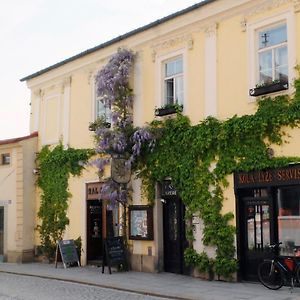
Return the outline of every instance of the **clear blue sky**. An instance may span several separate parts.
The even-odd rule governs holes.
[[[1,105],[0,112],[0,140],[21,136],[29,134],[30,94],[24,82],[20,82],[19,79],[102,43],[120,35],[201,1],[196,0],[71,0],[6,0],[1,2],[0,17],[0,38],[1,42],[0,53],[0,78],[1,96],[0,101]]]

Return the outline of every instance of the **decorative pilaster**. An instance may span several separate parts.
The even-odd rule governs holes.
[[[218,24],[214,23],[204,29],[205,35],[205,60],[204,58],[205,64],[205,98],[204,105],[205,103],[204,111],[205,117],[212,116],[217,116],[217,32]]]
[[[63,144],[65,148],[68,148],[69,142],[69,136],[70,108],[70,102],[71,88],[71,84],[72,80],[71,76],[66,78],[63,81],[63,90],[64,88],[63,100]]]

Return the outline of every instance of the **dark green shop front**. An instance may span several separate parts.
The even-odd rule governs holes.
[[[237,248],[239,264],[239,279],[244,280],[257,280],[257,267],[260,261],[270,255],[268,251],[268,245],[273,243],[282,242],[280,255],[295,255],[294,249],[300,248],[300,164],[294,164],[284,168],[273,169],[261,171],[236,173],[234,177],[236,198],[237,222]]]

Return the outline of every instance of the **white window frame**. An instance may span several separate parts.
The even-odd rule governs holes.
[[[112,120],[111,116],[111,112],[112,112],[111,108],[107,107],[106,108],[104,104],[101,100],[101,97],[96,97],[95,100],[95,112],[94,119],[97,120],[97,118],[104,117],[106,122],[111,124]],[[100,106],[102,103],[103,110],[101,114],[98,112],[100,112],[99,107],[99,103],[101,103]]]
[[[98,110],[97,106],[98,106],[97,102],[100,101],[101,97],[97,96],[96,81],[96,80],[93,81],[92,90],[92,117],[91,115],[92,122],[96,121],[98,117],[101,117],[98,114]],[[106,122],[112,124],[112,120],[111,115],[109,119],[106,116]],[[111,111],[110,114],[112,111],[111,109]],[[95,76],[94,77],[95,79]]]
[[[259,20],[254,22],[250,22],[247,24],[248,42],[249,82],[249,84],[247,92],[249,101],[251,102],[255,101],[255,97],[249,97],[248,90],[255,87],[259,80],[258,50],[258,43],[257,32],[268,28],[277,27],[275,25],[286,24],[287,30],[287,39],[288,61],[288,74],[289,88],[287,92],[290,94],[294,92],[292,84],[296,74],[294,68],[296,65],[296,42],[295,16],[293,10],[288,10],[284,12],[262,20]]]
[[[174,59],[181,56],[182,57],[183,69],[183,104],[182,102],[183,108],[183,112],[187,110],[187,54],[187,50],[186,48],[182,48],[168,53],[167,54],[157,55],[155,62],[156,64],[155,79],[156,85],[155,83],[156,89],[156,106],[159,107],[165,105],[164,92],[165,67],[165,63]]]
[[[182,56],[178,56],[163,62],[163,77],[164,75],[163,84],[163,100],[164,104],[174,104],[183,105],[184,99],[184,86],[183,84],[183,89],[182,91],[183,93],[182,98],[183,96],[182,103],[180,101],[176,100],[177,92],[177,86],[176,79],[181,78],[182,78],[182,84],[183,82],[184,75],[183,64],[183,58]],[[168,63],[179,61],[180,59],[182,63],[182,72],[180,73],[176,73],[172,75],[168,76],[166,74],[166,67]],[[167,95],[167,91],[166,82],[170,80],[174,81],[173,82],[173,92],[174,98],[172,99],[173,103],[168,103]]]
[[[282,48],[285,47],[288,49],[288,41],[285,41],[274,45],[263,48],[259,48],[258,46],[257,53],[258,66],[259,64],[259,55],[262,53],[271,51],[272,59],[272,81],[276,80],[275,76],[276,72],[275,59],[275,53],[276,49]],[[263,30],[258,30],[256,35],[257,41],[258,43],[259,38],[258,33],[264,31],[264,29],[267,30],[278,28],[283,25],[286,25],[286,23],[277,23],[272,26],[264,28],[261,29]],[[259,84],[261,84],[260,77],[259,79],[260,75],[258,71],[256,82]],[[288,66],[288,56],[286,62]]]

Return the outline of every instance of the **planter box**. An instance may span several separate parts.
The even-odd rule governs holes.
[[[163,116],[178,113],[176,112],[181,112],[182,110],[182,108],[174,107],[169,107],[167,108],[159,108],[155,109],[155,116]]]
[[[277,91],[287,90],[289,86],[287,82],[275,82],[277,83],[272,83],[272,84],[260,87],[257,87],[249,90],[249,95],[252,96],[257,97],[255,96],[265,95],[270,93],[279,92]]]

